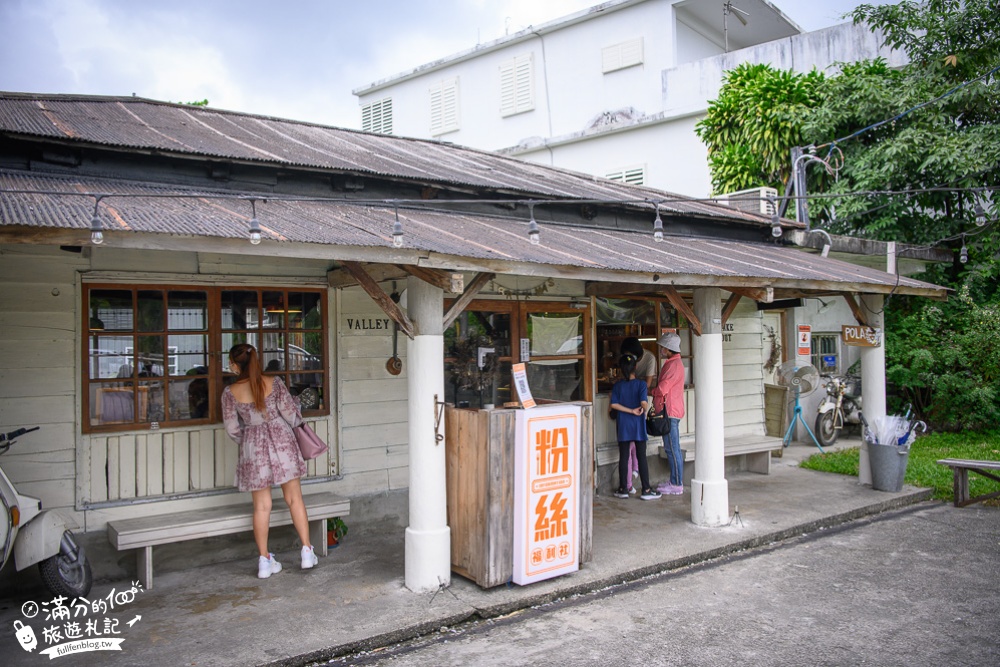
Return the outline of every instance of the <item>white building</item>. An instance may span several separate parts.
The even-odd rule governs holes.
[[[356,89],[365,130],[444,141],[501,152],[528,160],[698,197],[711,195],[707,150],[693,130],[719,91],[724,72],[745,61],[804,71],[880,55],[893,64],[900,64],[902,55],[879,47],[879,38],[864,27],[847,23],[807,34],[767,0],[745,0],[725,15],[724,3],[701,0],[612,0],[566,17],[532,27]]]

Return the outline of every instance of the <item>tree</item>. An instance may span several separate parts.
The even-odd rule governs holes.
[[[750,64],[744,63],[726,73],[717,99],[710,102],[706,117],[697,124],[696,132],[707,146],[715,193],[731,192],[763,185],[775,186],[781,194],[790,170],[789,149],[803,143],[801,118],[806,111],[820,105],[821,99],[818,93],[824,80],[824,75],[814,70],[807,74],[778,70],[766,64]]]
[[[759,170],[756,164],[771,157],[761,149],[741,161],[723,159],[730,141],[754,145],[738,132],[765,132],[769,122],[780,118],[782,138],[797,137],[786,145],[814,145],[818,157],[842,156],[843,165],[834,178],[816,168],[808,171],[808,193],[844,196],[810,201],[812,223],[834,233],[954,249],[955,260],[950,265],[930,267],[923,279],[957,289],[957,296],[942,305],[898,296],[886,299],[887,372],[901,394],[939,427],[972,428],[995,425],[1000,394],[1000,361],[994,327],[1000,302],[1000,204],[1000,45],[1000,7],[995,0],[930,0],[881,6],[861,5],[853,13],[854,21],[881,31],[888,45],[904,50],[910,63],[895,70],[879,59],[843,65],[839,74],[819,78],[809,97],[819,102],[796,106],[794,98],[782,102],[798,113],[770,109],[763,115],[747,94],[721,93],[704,126],[726,131],[701,134],[709,146],[714,185],[739,183],[739,187],[776,184],[776,170]],[[767,150],[789,162],[785,146],[766,146]],[[987,223],[981,227],[976,221],[979,206]],[[712,111],[740,116],[712,118]]]

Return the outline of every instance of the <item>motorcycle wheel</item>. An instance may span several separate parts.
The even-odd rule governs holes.
[[[821,446],[826,447],[832,446],[837,441],[839,434],[839,429],[834,427],[835,419],[835,411],[831,410],[817,416],[815,424],[815,434]]]
[[[77,546],[70,531],[66,531],[63,536],[60,552],[51,557],[40,562],[39,567],[41,577],[47,589],[55,594],[70,597],[86,597],[91,590],[93,579],[91,568],[84,551],[81,547]]]

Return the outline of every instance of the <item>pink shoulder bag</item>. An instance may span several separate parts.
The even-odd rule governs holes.
[[[315,433],[305,422],[292,429],[294,434],[303,459],[308,460],[314,459],[328,451],[328,446]]]

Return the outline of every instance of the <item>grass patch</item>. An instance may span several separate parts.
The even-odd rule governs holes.
[[[953,502],[953,474],[951,468],[935,463],[940,459],[949,458],[1000,461],[1000,430],[984,433],[941,433],[918,437],[911,446],[904,483],[923,488],[933,488],[933,498]],[[830,452],[815,454],[802,462],[801,467],[826,472],[857,476],[859,472],[859,447]],[[972,472],[969,476],[970,496],[976,496],[1000,491],[1000,483],[981,476]]]

